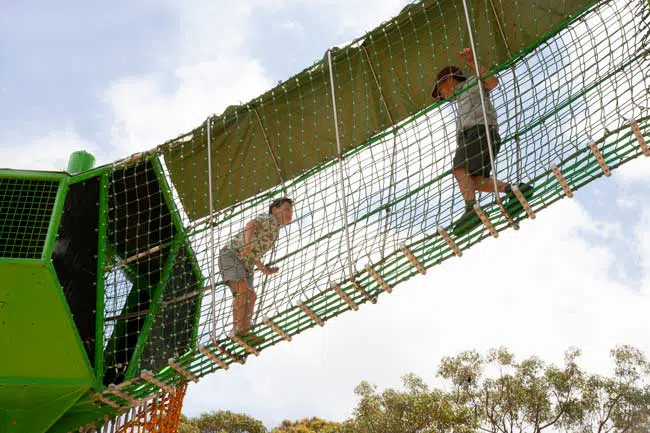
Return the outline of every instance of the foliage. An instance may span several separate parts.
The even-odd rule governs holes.
[[[216,412],[202,414],[200,417],[189,420],[182,420],[179,433],[268,433],[262,422],[247,415],[235,413],[228,411],[218,411]]]
[[[199,427],[193,421],[189,419],[183,415],[181,418],[178,433],[200,433]]]
[[[438,376],[444,384],[441,388],[432,389],[418,376],[411,374],[403,376],[403,389],[379,391],[376,386],[364,381],[354,389],[359,399],[351,418],[342,423],[329,422],[315,417],[294,421],[284,421],[270,433],[538,433],[547,432],[588,433],[646,433],[650,431],[650,364],[642,352],[632,346],[618,346],[610,352],[614,374],[608,377],[586,372],[577,364],[582,352],[573,348],[567,351],[562,366],[551,365],[534,356],[520,361],[506,348],[493,349],[483,356],[472,350],[444,358],[439,365]],[[266,429],[261,422],[245,415],[228,412],[214,412],[195,419],[182,421],[180,433],[267,433]]]
[[[339,423],[331,422],[315,417],[294,421],[285,420],[277,427],[270,433],[336,433],[340,430],[341,426]]]

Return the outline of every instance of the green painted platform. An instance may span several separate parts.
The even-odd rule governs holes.
[[[62,291],[55,276],[54,270],[46,261],[1,259],[0,264],[0,374],[0,425],[3,433],[32,433],[45,431],[83,395],[93,385],[93,373],[84,351]]]

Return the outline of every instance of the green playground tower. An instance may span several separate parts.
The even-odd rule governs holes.
[[[140,374],[142,370],[158,371],[170,358],[186,351],[194,344],[200,308],[200,298],[188,296],[188,301],[160,308],[168,291],[197,290],[201,276],[157,159],[144,157],[134,162],[94,168],[94,156],[84,151],[72,153],[66,173],[0,169],[0,433],[68,432],[118,412],[114,408],[99,404],[92,396],[105,390],[109,384],[120,384]],[[104,305],[104,289],[107,276],[115,271],[116,262],[124,279],[123,303],[119,316],[107,320]],[[179,325],[171,322],[180,309],[197,320]],[[160,341],[160,328],[179,326],[174,338]],[[110,355],[110,366],[121,365],[123,369],[108,368],[106,360]],[[144,249],[150,251],[147,255],[137,256]]]

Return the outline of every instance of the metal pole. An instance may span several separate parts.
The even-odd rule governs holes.
[[[362,46],[366,60],[372,74],[381,98],[382,103],[393,128],[393,148],[390,163],[390,175],[388,199],[389,204],[392,200],[393,194],[395,187],[394,171],[395,161],[395,156],[397,148],[397,129],[394,121],[386,101],[384,95],[368,53],[367,48]],[[386,218],[384,228],[384,235],[382,240],[381,255],[382,259],[384,258],[386,239],[387,241],[388,228],[390,220],[390,208],[386,208]]]
[[[494,158],[492,146],[492,141],[489,130],[485,105],[485,101],[480,76],[480,70],[477,58],[477,53],[475,47],[470,19],[466,0],[463,0],[463,3],[466,20],[474,62],[477,80],[477,84],[479,87],[479,93],[480,97],[485,129],[488,142],[488,147],[494,187],[494,193],[497,203],[501,206],[498,190],[498,186],[496,176],[496,171],[494,162]]]
[[[211,130],[210,117],[208,117],[206,121],[208,156],[208,184],[209,206],[210,217],[209,218],[210,242],[210,253],[211,259],[209,277],[211,288],[211,300],[212,322],[212,336],[216,339],[216,290],[214,277],[215,267],[215,254],[214,231],[213,225],[214,221],[213,214],[213,195],[212,180],[211,135]]]
[[[519,95],[518,97],[519,86],[516,75],[516,67],[512,63],[511,68],[514,82],[515,112],[515,131],[516,153],[516,180],[517,184],[521,182],[521,149],[519,137]],[[498,15],[493,0],[489,0],[492,10],[494,16],[501,36],[507,51],[510,58],[514,57],[513,56]],[[527,62],[524,63],[529,70]]]
[[[348,221],[348,213],[345,189],[345,176],[344,171],[342,150],[339,133],[334,81],[333,68],[332,64],[331,49],[327,53],[328,57],[329,71],[332,97],[334,124],[336,136],[338,156],[337,154],[341,192],[341,197],[343,206],[344,218],[344,227],[348,252],[348,261],[350,276],[351,280],[354,275],[351,253],[351,246]]]

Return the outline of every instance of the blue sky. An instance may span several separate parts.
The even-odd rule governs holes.
[[[343,420],[354,406],[353,387],[363,379],[385,386],[397,386],[401,375],[412,371],[432,382],[439,358],[466,349],[484,350],[504,344],[522,356],[537,355],[559,363],[570,344],[584,348],[586,364],[594,370],[607,370],[607,350],[618,343],[631,343],[650,353],[650,323],[645,317],[650,306],[650,232],[650,189],[646,183],[650,160],[643,157],[579,192],[574,200],[564,200],[525,223],[518,232],[508,231],[497,239],[487,239],[466,254],[404,284],[374,305],[367,305],[297,337],[289,344],[280,344],[228,372],[220,372],[190,386],[184,410],[188,416],[219,409],[243,411],[263,420],[269,428],[284,419],[314,415]],[[64,169],[69,153],[85,146],[103,163],[154,146],[197,125],[212,113],[219,113],[229,105],[244,102],[321,58],[327,48],[345,43],[398,12],[404,1],[322,0],[161,1],[59,2],[9,0],[3,4],[0,30],[0,167]],[[502,274],[510,271],[516,277],[504,282]]]
[[[160,28],[172,28],[174,24],[170,13],[162,9],[127,1],[94,4],[74,2],[16,2],[3,6],[4,12],[0,21],[0,49],[3,67],[0,71],[4,104],[0,108],[0,127],[7,129],[35,128],[36,124],[55,125],[73,122],[80,133],[101,143],[103,125],[98,114],[105,110],[98,97],[110,82],[117,77],[154,71],[161,65],[157,55],[169,42],[170,33],[160,32]]]
[[[218,31],[186,30],[195,17],[184,17],[182,8],[173,2],[135,1],[118,0],[110,3],[49,2],[41,1],[24,2],[12,1],[4,5],[0,25],[0,78],[3,103],[0,107],[0,129],[38,136],[40,132],[73,124],[77,134],[101,147],[108,146],[111,108],[105,99],[107,89],[122,78],[148,76],[155,79],[162,93],[176,92],[181,84],[176,68],[196,62],[219,61],[223,51],[237,50],[239,54],[254,59],[262,65],[265,78],[272,83],[289,77],[322,56],[327,48],[333,44],[344,42],[359,34],[352,29],[337,25],[335,11],[318,13],[315,7],[298,2],[290,7],[281,7],[281,2],[267,2],[222,9],[200,1],[187,3],[187,8],[198,14],[212,15],[215,19],[200,25],[220,27],[228,18],[224,11],[234,10],[248,31],[232,39],[245,38],[244,43],[213,42],[211,35],[219,39],[232,36]],[[193,119],[197,124],[210,113],[204,112]],[[159,143],[145,143],[145,148]],[[292,42],[289,50],[286,45],[288,39]],[[256,91],[241,98],[255,96]]]

